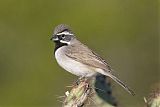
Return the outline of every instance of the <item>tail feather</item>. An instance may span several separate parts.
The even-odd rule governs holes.
[[[133,90],[128,87],[128,86],[115,76],[113,74],[109,73],[105,73],[104,75],[109,76],[111,78],[121,86],[129,93],[134,96],[135,94]]]

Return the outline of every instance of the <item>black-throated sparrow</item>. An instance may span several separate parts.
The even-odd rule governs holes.
[[[64,24],[59,24],[55,29],[51,39],[52,40],[55,42],[55,47],[54,54],[55,52],[55,57],[59,65],[66,70],[71,73],[80,77],[91,77],[98,73],[102,74],[111,78],[124,88],[127,91],[131,94],[134,95],[134,92],[118,78],[112,74],[112,70],[106,61],[103,59],[101,57],[86,46],[76,39],[75,35],[72,31],[69,26]]]

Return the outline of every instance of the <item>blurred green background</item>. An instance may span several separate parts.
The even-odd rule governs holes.
[[[151,0],[42,0],[1,0],[0,3],[0,106],[3,107],[58,107],[62,106],[57,97],[64,95],[65,91],[70,90],[66,86],[70,85],[77,77],[65,71],[59,67],[54,58],[53,54],[54,44],[49,40],[55,26],[62,23],[70,25],[77,36],[80,40],[94,50],[110,63],[110,64],[115,71],[117,75],[131,87],[135,90],[136,96],[133,97],[126,92],[120,87],[115,84],[116,92],[119,97],[119,103],[123,105],[123,107],[142,107],[144,104],[143,97],[147,96],[152,86],[159,81],[158,60],[158,5],[157,1]]]

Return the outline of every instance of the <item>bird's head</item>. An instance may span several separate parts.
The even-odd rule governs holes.
[[[56,26],[54,30],[53,34],[51,38],[51,40],[55,42],[56,43],[60,43],[68,45],[70,44],[71,40],[75,38],[75,37],[72,31],[68,25],[64,24],[59,24],[61,25]]]

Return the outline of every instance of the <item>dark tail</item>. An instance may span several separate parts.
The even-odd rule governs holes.
[[[111,78],[121,86],[129,93],[134,96],[135,95],[134,91],[129,88],[128,86],[115,76],[113,74],[109,73],[105,73],[104,75],[109,76]]]

